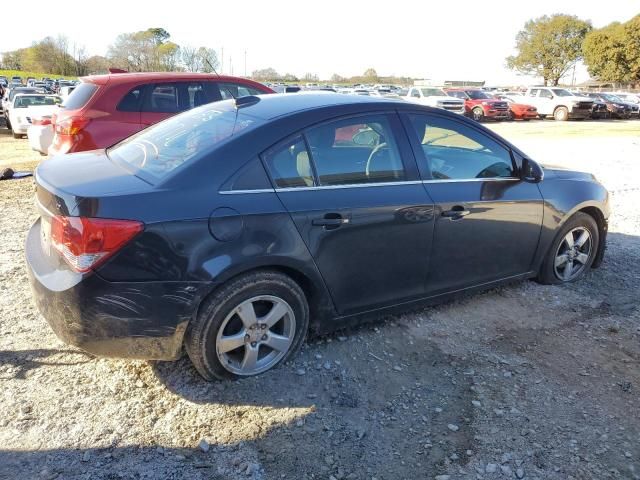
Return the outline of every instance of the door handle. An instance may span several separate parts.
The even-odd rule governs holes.
[[[323,218],[317,218],[312,220],[312,225],[325,227],[327,229],[334,229],[339,227],[344,224],[348,224],[350,220],[340,214],[336,213],[325,214]]]
[[[448,210],[441,212],[441,216],[454,220],[462,218],[467,215],[471,213],[471,212],[461,205],[457,205]]]

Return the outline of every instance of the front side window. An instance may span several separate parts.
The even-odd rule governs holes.
[[[552,99],[553,97],[553,93],[552,95],[551,91],[545,89],[541,89],[543,90],[540,90],[540,95],[538,95],[542,98]]]
[[[238,98],[246,96],[264,94],[265,92],[259,90],[253,87],[242,84],[226,82],[219,83],[220,93],[223,99],[228,100],[226,99]]]
[[[383,115],[370,115],[331,122],[308,130],[305,135],[311,151],[311,157],[314,163],[320,185],[340,185],[400,181],[406,178],[400,154],[388,118]]]
[[[435,116],[411,114],[409,118],[426,158],[433,180],[471,180],[489,178],[512,177],[514,173],[512,158],[509,150],[488,136],[470,127],[455,121]]]
[[[467,95],[464,92],[460,91],[449,91],[446,93],[450,96],[465,100],[467,99]]]

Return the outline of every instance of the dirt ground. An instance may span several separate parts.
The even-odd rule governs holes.
[[[640,121],[566,122],[541,121],[490,125],[538,160],[594,172],[611,192],[613,215],[610,222],[609,245],[604,264],[577,283],[561,287],[524,282],[330,336],[312,339],[292,363],[262,376],[236,382],[204,383],[185,358],[175,363],[96,359],[59,342],[32,305],[22,256],[25,233],[35,218],[32,178],[0,183],[0,479],[315,479],[332,480],[449,479],[509,479],[568,480],[640,479],[640,212]],[[25,142],[0,134],[0,167],[31,168],[41,157],[28,151]]]

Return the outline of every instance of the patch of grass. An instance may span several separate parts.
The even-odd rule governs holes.
[[[15,70],[0,70],[0,75],[3,75],[7,77],[8,82],[10,82],[13,76],[20,76],[24,83],[28,77],[33,77],[39,80],[44,77],[48,77],[54,79],[58,78],[73,79],[78,78],[74,76],[66,76],[60,75],[50,74],[39,72],[35,72]]]

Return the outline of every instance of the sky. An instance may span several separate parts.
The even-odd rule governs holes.
[[[640,13],[640,0],[610,0],[603,4],[594,0],[538,0],[526,2],[486,0],[362,2],[328,0],[310,2],[283,0],[272,2],[249,0],[226,2],[191,0],[182,2],[114,0],[108,2],[88,0],[50,14],[51,1],[30,0],[26,8],[33,9],[26,22],[3,21],[0,51],[8,51],[27,46],[46,36],[64,35],[94,54],[104,54],[119,33],[144,30],[150,27],[164,27],[171,35],[171,40],[180,45],[208,46],[217,50],[219,59],[224,48],[223,73],[244,75],[246,50],[246,74],[261,68],[272,67],[280,73],[292,73],[300,77],[309,71],[327,79],[335,72],[343,76],[360,75],[370,66],[380,75],[393,75],[440,80],[485,80],[488,85],[499,84],[524,85],[540,79],[522,76],[506,68],[504,58],[514,53],[515,36],[527,20],[546,14],[566,13],[590,20],[597,29],[613,21],[625,21]],[[576,83],[589,78],[585,68],[579,65],[576,69]],[[7,15],[15,4],[11,3],[2,10]]]

